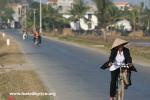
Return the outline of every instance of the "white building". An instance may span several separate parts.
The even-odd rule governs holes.
[[[76,1],[74,0],[48,0],[47,4],[52,6],[55,7],[59,8],[60,9],[60,13],[68,13],[71,9],[73,5],[73,3]]]
[[[86,13],[82,18],[78,19],[78,21],[74,21],[70,22],[70,26],[72,30],[76,31],[81,30],[87,31],[92,30],[94,30],[98,24],[98,19],[96,15],[93,14],[97,11],[97,9],[95,3],[86,3],[86,6],[90,7],[89,8],[89,9]],[[48,0],[47,4],[50,5],[55,8],[55,7],[58,8],[59,8],[61,14],[62,13],[63,13],[63,17],[67,19],[71,17],[72,15],[69,14],[69,11],[72,9],[73,5],[76,1],[77,0]]]
[[[96,15],[92,14],[86,14],[81,18],[80,17],[79,21],[74,21],[70,23],[71,29],[75,31],[81,30],[86,31],[91,31],[95,29],[98,25],[98,19]]]
[[[13,9],[14,12],[13,17],[16,22],[20,21],[23,16],[25,15],[26,11],[26,7],[28,7],[28,4],[14,3],[12,3],[8,5],[9,7]]]
[[[122,20],[121,20],[115,23],[115,27],[120,30],[129,31],[129,32],[132,31],[132,26],[130,22],[128,20],[124,19]]]
[[[114,4],[118,9],[123,11],[126,10],[132,10],[132,6],[127,2],[115,2]]]

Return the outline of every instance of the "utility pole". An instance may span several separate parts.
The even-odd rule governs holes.
[[[25,30],[27,33],[27,5],[25,5]]]
[[[150,28],[150,20],[148,20],[148,24],[147,29],[148,31]]]
[[[47,1],[47,9],[48,11],[49,4]]]
[[[150,29],[150,20],[148,20],[148,26]]]
[[[35,23],[36,25],[35,21],[35,17],[36,9],[33,10],[34,16],[34,30],[36,28]]]
[[[42,34],[42,4],[41,0],[40,1],[40,34]]]

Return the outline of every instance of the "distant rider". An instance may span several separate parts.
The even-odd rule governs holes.
[[[23,36],[23,40],[25,40],[28,36],[27,31],[24,29],[22,32]]]
[[[35,41],[38,41],[39,44],[41,44],[41,36],[39,31],[40,30],[36,28],[36,30],[34,30],[33,34],[34,32],[34,38],[33,39],[35,44]]]

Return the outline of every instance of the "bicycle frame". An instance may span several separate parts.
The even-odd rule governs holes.
[[[120,67],[120,71],[118,79],[117,89],[116,100],[124,100],[124,92],[125,84],[129,84],[128,80],[127,76],[128,78],[128,70],[129,66],[127,65],[121,65]]]

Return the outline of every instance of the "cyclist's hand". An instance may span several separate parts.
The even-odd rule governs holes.
[[[132,63],[128,63],[129,67],[132,67],[134,65]]]
[[[111,67],[112,66],[112,62],[109,62],[108,66]]]

